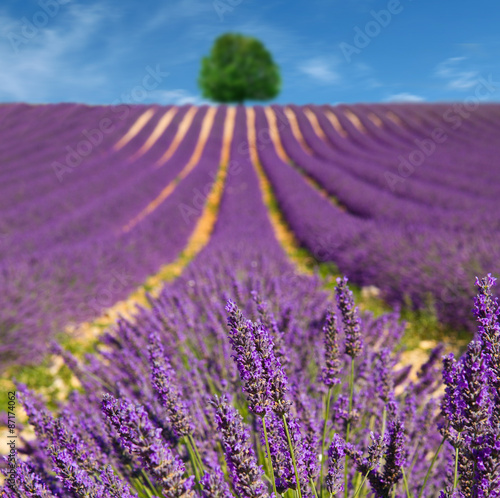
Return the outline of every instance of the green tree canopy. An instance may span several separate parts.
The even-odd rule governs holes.
[[[203,93],[203,97],[222,103],[229,103],[233,102],[242,103],[246,100],[268,100],[277,96],[281,87],[281,80],[278,66],[274,62],[270,53],[259,40],[239,34],[228,33],[221,36],[215,41],[210,54],[202,59],[202,65],[198,83]]]

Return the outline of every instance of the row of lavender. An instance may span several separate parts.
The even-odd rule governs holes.
[[[361,132],[337,110],[338,120],[350,134],[343,139],[325,115],[332,110],[311,107],[325,135],[324,139],[319,137],[304,109],[292,106],[302,137],[296,137],[289,119],[280,107],[275,106],[281,142],[289,160],[282,160],[272,142],[259,146],[259,158],[271,182],[281,209],[300,242],[320,260],[333,262],[359,285],[375,285],[381,289],[385,298],[392,303],[408,302],[418,308],[433,304],[442,320],[457,326],[472,327],[467,305],[473,297],[474,290],[471,284],[475,274],[499,270],[500,218],[498,207],[498,149],[492,139],[495,131],[464,146],[460,135],[442,126],[449,137],[419,169],[415,168],[414,176],[402,177],[407,191],[392,191],[386,179],[398,174],[398,161],[412,149],[409,136],[405,145],[401,139],[398,149],[393,141],[384,145],[382,138],[397,136],[391,128],[378,127],[370,120],[375,131],[371,132],[363,107],[354,109],[366,127]],[[421,142],[434,128],[425,122],[417,129],[401,126],[400,136],[408,135]],[[256,107],[258,133],[262,134],[269,126],[264,110]],[[320,195],[318,188],[305,182],[304,178],[310,178],[335,198],[335,203]],[[410,121],[414,110],[410,107],[400,113]],[[372,106],[380,116],[384,117],[384,109]],[[495,118],[493,105],[489,112]]]
[[[498,302],[491,296],[492,278],[481,280],[474,310],[480,326],[475,340],[459,362],[449,355],[440,366],[441,347],[432,352],[413,383],[408,380],[409,368],[396,368],[400,354],[398,346],[404,328],[395,314],[380,317],[360,316],[344,279],[339,279],[333,302],[315,280],[294,273],[275,239],[248,155],[240,144],[246,140],[244,112],[238,110],[232,156],[242,166],[239,174],[229,176],[213,238],[179,280],[167,285],[159,298],[151,301],[151,310],[139,310],[134,322],[121,320],[103,338],[103,348],[82,362],[59,350],[85,389],[73,393],[57,414],[50,413],[38,396],[19,385],[19,392],[38,439],[22,442],[23,457],[6,469],[5,497],[202,497],[206,498],[307,497],[492,497],[500,496],[500,385],[500,331]],[[436,393],[441,383],[441,367],[447,391],[441,401]]]
[[[115,108],[59,105],[34,107],[9,114],[13,121],[4,120],[4,133],[10,137],[10,142],[2,142],[2,198],[0,252],[0,287],[2,299],[0,310],[0,357],[4,366],[12,360],[35,361],[44,353],[48,337],[68,323],[93,319],[116,302],[126,297],[164,264],[174,260],[186,245],[201,212],[197,193],[211,187],[219,167],[226,108],[221,106],[217,111],[210,137],[196,166],[159,207],[129,230],[124,228],[176,178],[191,157],[207,107],[198,108],[193,122],[181,144],[164,164],[157,166],[158,161],[168,149],[189,106],[179,108],[169,125],[149,150],[138,155],[169,108],[139,106]],[[114,146],[144,113],[150,111],[155,113],[140,131],[119,150]],[[93,138],[95,143],[90,153],[75,167],[67,157],[72,151],[85,150],[78,145]],[[190,208],[188,216],[182,217],[181,206]]]

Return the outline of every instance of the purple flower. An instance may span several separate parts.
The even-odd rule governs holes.
[[[446,387],[444,396],[441,405],[441,409],[444,420],[448,423],[444,430],[455,439],[456,435],[449,434],[448,430],[448,426],[454,429],[457,433],[462,432],[466,424],[465,403],[462,394],[462,389],[464,388],[462,376],[462,365],[456,361],[453,354],[443,357],[443,380]]]
[[[484,350],[488,355],[488,368],[490,371],[490,383],[495,401],[493,408],[493,413],[496,425],[500,424],[500,310],[497,299],[492,296],[491,288],[495,285],[496,279],[489,274],[481,280],[476,279],[476,284],[479,289],[478,294],[475,299],[474,313],[479,323],[478,332],[478,337],[484,346]]]
[[[340,328],[337,315],[333,312],[329,311],[326,318],[326,322],[323,328],[325,348],[325,358],[326,368],[323,369],[322,376],[322,381],[329,387],[339,383],[341,381],[338,377],[341,364],[339,358],[338,336]]]
[[[143,407],[139,405],[135,405],[124,399],[120,401],[105,393],[102,404],[102,411],[118,434],[121,445],[133,454],[137,454],[142,464],[154,477],[160,486],[165,497],[170,498],[189,498],[195,496],[192,489],[193,483],[193,478],[184,478],[185,466],[179,457],[175,456],[167,444],[161,437],[161,429],[154,427]]]
[[[269,444],[272,464],[274,472],[277,491],[281,494],[288,489],[295,489],[297,488],[295,475],[284,425],[282,418],[277,415],[273,412],[266,415],[266,426],[268,434]],[[261,441],[261,445],[265,445],[264,436],[262,432]]]
[[[402,475],[401,469],[405,464],[406,456],[404,426],[401,420],[397,418],[389,424],[388,432],[382,442],[382,437],[372,436],[372,443],[370,447],[369,459],[363,459],[361,463],[358,463],[358,470],[362,473],[368,473],[368,479],[373,490],[377,498],[385,498],[390,496],[390,492],[393,487],[400,479]],[[384,448],[383,454],[385,461],[384,468],[380,471],[375,470],[379,465],[381,453]]]
[[[235,359],[241,378],[244,383],[243,389],[247,396],[250,411],[255,414],[261,416],[265,414],[269,406],[270,402],[268,391],[268,382],[264,375],[264,370],[261,358],[257,352],[253,335],[253,325],[251,321],[246,321],[237,307],[233,302],[229,300],[226,307],[228,314],[229,337],[234,353],[233,358]]]
[[[390,350],[387,348],[383,348],[378,352],[374,370],[375,380],[377,392],[379,397],[393,414],[396,408],[394,393],[393,388],[394,390],[392,371],[392,364],[390,356]]]
[[[440,498],[466,498],[466,497],[462,492],[458,490],[452,491],[453,490],[450,490],[446,491],[441,491],[439,497]]]
[[[383,473],[383,478],[386,486],[391,486],[397,482],[401,476],[401,468],[406,464],[406,457],[404,423],[399,419],[397,418],[389,424],[386,447],[385,458],[385,463]]]
[[[41,478],[35,473],[29,463],[27,463],[21,460],[17,460],[14,472],[10,473],[5,472],[6,478],[4,490],[6,498],[12,497],[21,498],[54,498],[53,494],[43,482]],[[7,494],[8,492],[12,494]]]
[[[163,407],[164,407],[174,432],[178,437],[192,435],[194,430],[192,421],[187,409],[181,400],[176,386],[174,373],[170,364],[164,353],[158,334],[152,333],[149,338],[150,342],[149,347],[149,354],[151,369],[151,377],[153,386]]]
[[[262,324],[252,324],[252,329],[256,350],[261,359],[264,370],[264,376],[267,381],[267,388],[271,401],[271,409],[281,417],[289,412],[290,403],[286,398],[286,394],[288,390],[288,380],[280,361],[275,355],[274,344],[272,339],[268,331]]]
[[[341,313],[343,323],[346,336],[346,340],[345,353],[353,358],[353,359],[361,354],[363,347],[363,342],[361,336],[361,323],[358,314],[358,309],[355,305],[353,295],[347,285],[347,277],[337,278],[336,297],[337,304]]]
[[[136,498],[138,497],[137,493],[132,493],[130,487],[126,481],[118,477],[115,473],[111,466],[106,466],[103,472],[100,473],[101,480],[103,484],[107,491],[108,495],[114,498]]]
[[[489,489],[498,489],[498,472],[492,472],[493,469],[497,469],[500,464],[498,448],[495,450],[500,434],[498,425],[495,426],[493,414],[494,401],[489,384],[491,373],[488,368],[489,360],[489,355],[483,351],[483,345],[478,341],[472,341],[469,345],[467,351],[462,360],[462,375],[461,394],[464,404],[464,431],[463,438],[464,442],[460,447],[460,489],[466,493],[470,491],[473,496],[488,496]]]
[[[200,482],[202,486],[202,494],[203,498],[234,498],[225,479],[222,471],[219,467],[214,469],[209,472],[205,473]]]
[[[237,363],[241,378],[245,382],[244,391],[247,393],[250,411],[261,416],[270,408],[282,417],[288,412],[290,403],[285,397],[288,388],[286,375],[274,350],[274,344],[268,331],[262,323],[254,323],[249,320],[245,320],[241,312],[232,301],[228,301],[226,309],[229,314],[228,323],[230,330],[229,338],[235,353],[233,357]]]
[[[98,483],[87,471],[80,467],[74,459],[69,451],[61,447],[51,446],[50,450],[54,465],[54,470],[57,476],[63,483],[65,488],[71,491],[78,496],[93,498],[106,498],[108,495],[103,485]]]
[[[500,312],[497,298],[492,295],[491,289],[496,283],[496,279],[489,274],[482,279],[476,278],[476,285],[478,288],[478,293],[474,299],[474,307],[473,311],[479,323],[479,334],[482,340],[485,335],[488,340],[494,339],[498,340],[498,336],[500,332],[499,316]]]
[[[220,434],[223,448],[230,475],[235,489],[242,498],[247,498],[268,497],[269,495],[262,480],[263,473],[261,467],[257,465],[257,461],[250,442],[249,434],[243,425],[243,421],[240,415],[233,407],[229,405],[226,398],[216,398],[212,403],[216,409],[215,416],[216,423]]]
[[[490,395],[489,381],[490,375],[488,367],[488,357],[483,351],[482,343],[473,340],[469,345],[466,353],[462,360],[462,381],[459,385],[461,389],[461,393],[464,403],[464,413],[466,424],[466,429],[471,432],[476,434],[483,433],[490,426],[493,402]]]
[[[344,462],[346,451],[346,446],[345,441],[337,434],[335,433],[330,447],[328,451],[328,472],[325,481],[326,487],[329,493],[334,494],[344,490],[343,478]]]

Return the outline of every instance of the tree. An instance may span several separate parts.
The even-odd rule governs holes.
[[[239,34],[228,33],[221,36],[215,40],[210,55],[203,58],[200,75],[198,83],[203,93],[203,97],[222,103],[236,102],[241,104],[246,100],[268,100],[277,96],[281,87],[281,80],[278,67],[274,62],[270,53],[259,40]]]

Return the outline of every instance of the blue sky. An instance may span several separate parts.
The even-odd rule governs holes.
[[[105,104],[122,102],[171,104],[204,103],[197,82],[201,58],[208,53],[215,38],[224,32],[237,32],[258,37],[271,52],[282,72],[283,88],[275,103],[318,103],[408,101],[460,101],[472,96],[481,78],[499,83],[498,88],[489,93],[487,100],[500,101],[500,4],[499,0],[451,1],[423,0],[213,0],[86,0],[2,0],[0,7],[0,102],[82,102],[92,104]]]

